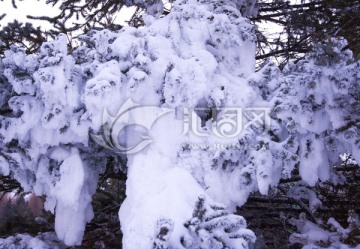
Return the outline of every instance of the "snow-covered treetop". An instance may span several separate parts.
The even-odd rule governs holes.
[[[255,239],[242,218],[232,216],[225,210],[244,204],[250,192],[259,190],[263,195],[283,177],[289,177],[296,165],[300,164],[300,175],[310,186],[321,180],[333,179],[329,162],[335,163],[340,153],[351,152],[359,162],[358,131],[351,118],[358,115],[359,99],[359,63],[353,62],[350,53],[341,53],[343,41],[333,41],[330,49],[324,45],[316,52],[297,64],[290,65],[283,74],[271,63],[255,74],[255,37],[253,27],[238,9],[242,6],[250,13],[254,7],[254,1],[183,0],[175,2],[171,14],[159,19],[150,15],[144,16],[147,26],[140,29],[125,28],[117,32],[107,30],[93,31],[81,36],[82,45],[68,55],[65,36],[61,35],[53,41],[44,43],[37,54],[26,55],[22,49],[13,47],[0,62],[0,144],[3,149],[0,153],[0,173],[10,175],[21,183],[24,189],[47,197],[45,205],[46,209],[56,213],[55,227],[58,237],[68,245],[80,244],[86,223],[92,219],[91,197],[96,189],[98,175],[105,170],[107,157],[123,157],[103,148],[90,139],[90,134],[104,131],[103,114],[105,109],[114,116],[128,98],[143,106],[155,106],[179,110],[186,108],[210,108],[220,111],[225,108],[271,108],[271,125],[267,127],[252,125],[236,137],[224,138],[212,134],[203,138],[192,134],[182,135],[183,122],[180,111],[165,117],[151,131],[155,141],[148,149],[127,157],[128,163],[127,197],[120,211],[125,248],[149,248],[153,243],[181,246],[188,248],[209,248],[207,243],[215,243],[213,249],[220,245],[232,245],[236,248],[244,248]],[[209,220],[202,220],[193,215],[194,203],[198,203],[203,200]],[[213,119],[198,111],[203,131],[209,131],[213,125]],[[161,6],[161,1],[149,1],[155,14]],[[123,137],[125,143],[133,143],[131,134]],[[192,146],[199,143],[209,145],[199,149]],[[214,144],[233,145],[210,148]],[[213,241],[200,243],[199,237]]]

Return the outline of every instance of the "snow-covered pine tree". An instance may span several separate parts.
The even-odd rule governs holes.
[[[317,44],[315,51],[296,63],[289,63],[281,74],[274,63],[270,63],[250,79],[251,84],[257,86],[259,94],[272,105],[272,127],[270,133],[272,141],[278,141],[278,145],[282,145],[281,155],[289,151],[295,164],[283,163],[283,177],[290,176],[296,171],[301,180],[289,184],[281,189],[288,197],[294,199],[307,214],[302,213],[299,219],[291,218],[290,223],[297,227],[298,233],[293,233],[290,237],[290,243],[299,244],[306,248],[349,248],[358,245],[359,241],[349,234],[358,233],[358,227],[352,228],[344,228],[333,218],[326,220],[322,219],[323,214],[316,211],[323,204],[311,187],[317,184],[329,183],[333,186],[346,184],[346,177],[340,172],[335,169],[343,164],[341,156],[347,155],[348,158],[355,158],[358,163],[360,161],[359,118],[360,94],[359,89],[359,61],[354,59],[351,51],[347,50],[347,41],[340,39],[330,39],[326,42]],[[272,156],[276,158],[277,153],[272,152]],[[346,198],[342,201],[347,202]]]
[[[239,6],[254,7],[252,1],[180,0],[174,3],[171,14],[159,19],[150,15],[143,16],[147,26],[141,29],[125,28],[118,32],[94,31],[80,37],[83,42],[71,55],[67,54],[66,36],[59,36],[55,41],[44,43],[37,54],[25,55],[24,51],[15,47],[6,52],[0,63],[1,100],[0,135],[1,139],[0,170],[3,175],[9,175],[19,181],[24,189],[46,197],[45,209],[55,212],[55,229],[58,237],[68,245],[80,244],[86,223],[92,218],[91,197],[96,188],[98,175],[105,170],[107,159],[110,155],[119,161],[123,157],[94,143],[89,134],[104,131],[103,114],[105,109],[114,116],[129,97],[141,106],[154,106],[168,108],[176,111],[160,118],[149,131],[154,143],[139,152],[127,155],[127,170],[126,199],[120,209],[119,216],[122,228],[124,248],[181,248],[193,245],[199,248],[224,248],[231,245],[235,248],[248,248],[254,239],[253,233],[247,229],[243,218],[229,213],[245,202],[250,193],[257,190],[266,195],[271,186],[276,186],[281,177],[288,177],[299,162],[301,175],[308,184],[314,184],[318,178],[325,180],[332,176],[327,159],[336,160],[338,153],[352,152],[355,157],[359,155],[356,143],[357,121],[351,121],[357,106],[358,63],[352,62],[349,54],[343,53],[335,41],[329,47],[335,53],[330,56],[327,49],[321,50],[303,61],[289,67],[284,75],[272,64],[255,73],[255,46],[254,27],[238,11]],[[225,108],[272,108],[272,127],[251,126],[236,137],[226,136],[230,124],[216,127],[221,136],[210,133],[203,137],[191,132],[183,135],[184,120],[182,110],[196,109],[202,134],[214,128],[214,120],[200,111],[212,109],[221,114]],[[125,145],[134,143],[134,133],[119,137]],[[345,102],[345,112],[340,112],[342,98]],[[347,138],[347,131],[356,132]],[[350,122],[343,123],[351,113]]]
[[[179,108],[212,107],[249,105],[254,92],[246,86],[245,77],[254,71],[254,43],[253,28],[237,9],[243,2],[226,1],[220,4],[216,1],[177,1],[170,15],[157,20],[151,15],[145,17],[148,26],[142,29],[126,28],[117,33],[108,31],[91,32],[81,38],[85,42],[68,56],[65,36],[59,36],[55,41],[44,43],[38,53],[26,56],[24,50],[14,47],[5,53],[5,57],[1,60],[2,87],[1,146],[1,172],[18,180],[24,189],[46,197],[45,208],[56,214],[55,229],[58,237],[68,245],[80,244],[86,223],[92,218],[91,195],[95,192],[98,174],[104,170],[109,152],[90,142],[89,132],[97,132],[102,130],[102,115],[105,107],[111,113],[116,113],[125,100],[130,97],[139,104]],[[148,248],[152,246],[157,222],[162,216],[174,223],[169,241],[171,247],[181,246],[181,238],[190,232],[184,225],[191,218],[194,206],[199,196],[204,194],[210,200],[217,197],[205,192],[205,182],[201,182],[201,172],[210,169],[211,165],[200,166],[198,159],[189,165],[183,159],[183,144],[199,138],[181,135],[183,122],[172,115],[168,115],[152,129],[152,136],[156,138],[153,144],[148,149],[128,157],[127,198],[120,211],[124,248]],[[237,95],[243,87],[242,99]],[[236,216],[223,214],[230,220]],[[208,156],[208,152],[204,151],[202,156]],[[239,234],[233,240],[241,239]],[[192,155],[184,157],[191,159]],[[169,126],[174,128],[171,132]]]
[[[310,54],[296,64],[289,64],[280,78],[278,72],[270,67],[264,67],[263,72],[275,72],[273,78],[266,87],[262,87],[262,91],[274,105],[272,114],[279,127],[273,130],[276,137],[290,148],[295,148],[297,158],[299,165],[299,172],[302,179],[312,186],[319,180],[325,181],[335,177],[331,166],[340,165],[340,154],[349,153],[359,162],[360,151],[358,122],[359,118],[359,62],[354,60],[351,51],[345,49],[347,44],[345,40],[332,39],[325,43],[319,43],[315,52]]]

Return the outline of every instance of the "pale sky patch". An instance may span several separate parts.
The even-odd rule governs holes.
[[[37,0],[17,1],[17,9],[13,8],[13,6],[10,0],[0,1],[0,14],[6,13],[6,16],[0,23],[1,26],[5,26],[7,23],[12,22],[16,19],[17,20],[24,23],[28,22],[32,23],[35,27],[40,26],[43,28],[51,27],[52,26],[45,21],[29,19],[26,17],[27,15],[36,16],[47,16],[51,17],[55,16],[60,13],[58,5],[53,6],[49,4],[46,4],[46,0],[35,1]],[[122,25],[126,25],[126,21],[130,19],[135,10],[134,6],[130,8],[123,7],[115,17],[116,22]]]

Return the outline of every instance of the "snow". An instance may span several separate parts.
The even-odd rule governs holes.
[[[0,156],[0,171],[2,175],[7,176],[8,176],[10,172],[10,168],[8,163],[3,156]]]
[[[266,195],[268,194],[269,186],[271,185],[272,181],[272,167],[273,165],[272,158],[271,154],[269,150],[267,150],[265,145],[264,145],[256,152],[257,156],[256,154],[255,164],[257,165],[256,174],[256,178],[258,183],[259,191],[262,194]]]
[[[355,246],[353,244],[350,248],[347,244],[344,244],[344,241],[346,241],[353,230],[349,227],[345,229],[332,217],[328,219],[327,224],[331,226],[331,229],[325,230],[324,224],[316,224],[307,220],[305,214],[301,212],[299,219],[291,218],[290,223],[297,227],[298,233],[293,233],[289,238],[289,242],[292,244],[298,243],[302,245],[304,249],[317,248],[340,248],[345,249],[354,248],[359,248],[359,245]],[[349,225],[351,223],[348,221]]]
[[[312,137],[304,137],[300,145],[301,151],[301,157],[302,159],[300,163],[300,174],[303,180],[307,182],[310,186],[314,186],[317,181],[320,176],[321,180],[325,180],[329,179],[329,170],[322,165],[324,161],[323,154],[324,156],[323,149],[323,144],[319,141]]]
[[[57,201],[56,207],[55,230],[59,238],[68,245],[81,245],[81,238],[85,228],[86,223],[90,221],[93,217],[91,206],[91,196],[85,186],[86,168],[80,157],[77,149],[73,148],[70,155],[66,158],[60,166],[60,179],[56,184],[54,190],[54,195]]]
[[[127,84],[134,100],[146,104],[155,103],[163,98],[166,106],[178,108],[199,106],[205,108],[214,103],[218,106],[224,105],[226,101],[233,105],[247,105],[253,99],[254,93],[246,85],[244,77],[252,67],[253,55],[247,57],[249,51],[254,51],[253,42],[243,42],[237,35],[227,39],[222,32],[238,34],[237,25],[232,24],[226,16],[209,12],[206,6],[189,1],[186,5],[175,5],[169,16],[152,22],[150,26],[137,31],[128,30],[112,44],[112,50],[123,58],[132,58],[132,52],[140,49],[141,53],[136,52],[133,58],[137,66],[130,69],[128,74],[131,78]],[[170,113],[159,119],[151,129],[150,136],[155,138],[153,143],[143,152],[128,156],[128,177],[126,191],[127,197],[121,207],[119,216],[124,237],[123,244],[124,248],[150,248],[154,240],[154,231],[159,220],[169,220],[171,234],[167,242],[174,248],[181,246],[179,238],[188,233],[183,224],[191,217],[196,201],[200,195],[208,196],[209,202],[213,197],[218,201],[225,201],[230,208],[237,202],[246,202],[233,194],[228,185],[228,175],[219,176],[206,168],[211,165],[209,155],[206,151],[193,152],[186,163],[180,152],[183,145],[187,143],[216,141],[215,138],[202,139],[191,134],[182,137],[183,121],[175,119],[174,114]],[[221,39],[218,47],[208,47],[205,40],[210,40]],[[233,66],[234,61],[240,58],[247,58],[247,65]],[[152,93],[153,88],[161,90],[161,95]],[[221,51],[228,51],[226,55],[222,53],[224,60],[220,58]],[[236,185],[236,173],[232,179]],[[217,33],[208,30],[217,29]],[[222,86],[228,86],[225,92]],[[219,193],[225,188],[226,192]],[[186,19],[191,18],[191,23]]]
[[[79,152],[75,147],[70,150],[60,149],[53,150],[52,159],[62,161],[59,170],[58,180],[54,186],[51,181],[51,177],[48,170],[49,160],[45,159],[40,160],[36,177],[39,179],[34,187],[35,194],[46,194],[48,197],[44,205],[46,210],[55,212],[55,230],[59,239],[63,241],[67,245],[71,245],[80,244],[86,223],[90,221],[93,217],[91,205],[91,197],[93,189],[88,187],[89,182],[93,179],[89,174],[86,165],[80,157]]]
[[[294,185],[287,193],[287,196],[295,200],[300,200],[298,201],[304,200],[308,200],[309,205],[309,209],[311,212],[315,212],[320,205],[321,207],[321,202],[317,197],[316,193],[313,190],[309,189],[307,182],[303,180]]]
[[[52,42],[44,43],[38,54],[26,56],[23,50],[13,48],[6,52],[0,64],[6,79],[1,97],[7,98],[12,115],[0,117],[1,145],[16,147],[0,154],[0,172],[5,175],[12,174],[21,184],[24,189],[46,197],[45,208],[55,214],[55,228],[58,238],[69,246],[81,244],[85,226],[92,218],[91,196],[96,191],[98,174],[105,171],[106,158],[103,153],[96,154],[101,148],[90,139],[90,134],[113,132],[109,136],[115,146],[137,144],[139,137],[144,139],[141,152],[125,154],[127,165],[126,198],[119,211],[124,249],[148,249],[158,242],[173,248],[184,247],[183,238],[188,248],[214,246],[212,238],[217,236],[234,248],[247,248],[254,240],[254,234],[247,229],[243,218],[229,213],[245,203],[250,193],[257,191],[266,195],[271,187],[277,185],[281,177],[289,177],[298,162],[303,185],[296,185],[288,195],[294,199],[308,198],[311,212],[321,204],[313,192],[307,191],[305,186],[330,179],[329,161],[334,164],[341,153],[350,152],[359,162],[359,149],[356,145],[356,135],[345,136],[341,131],[346,116],[357,115],[350,107],[357,101],[347,95],[358,76],[349,77],[347,85],[341,86],[345,71],[357,71],[359,66],[340,64],[336,70],[310,57],[294,65],[290,64],[283,73],[272,63],[255,73],[255,42],[254,27],[236,9],[236,5],[251,4],[247,1],[205,1],[185,0],[175,2],[170,14],[162,18],[146,17],[148,26],[139,29],[125,28],[118,32],[92,31],[80,37],[83,42],[71,55],[67,55],[66,36],[62,35]],[[205,109],[217,110],[219,117],[229,108],[242,111],[250,107],[265,108],[271,107],[271,128],[279,142],[260,128],[237,123],[241,119],[224,118],[221,126],[203,113]],[[312,223],[305,223],[304,238],[313,241],[330,235]],[[204,221],[193,215],[200,197],[204,202],[210,217],[221,212],[221,216]],[[184,133],[184,115],[187,111],[194,112],[192,122],[191,131]],[[162,1],[156,1],[148,11],[157,16]],[[233,128],[244,128],[237,136],[222,136]],[[142,128],[129,128],[121,135],[124,124],[143,124]],[[205,229],[206,225],[217,228],[211,232]],[[36,247],[42,243],[34,239]],[[160,234],[163,228],[169,232]],[[16,95],[10,95],[11,89]]]
[[[41,233],[34,237],[31,236],[26,234],[18,234],[14,236],[7,237],[6,239],[1,239],[0,237],[0,247],[2,248],[13,249],[23,248],[30,249],[64,249],[65,247],[57,238],[55,233],[49,232],[45,232],[47,233]]]
[[[170,242],[172,246],[179,247],[180,240],[177,239],[186,231],[183,224],[191,215],[196,201],[199,195],[203,193],[203,189],[198,184],[192,176],[185,170],[175,166],[177,145],[180,139],[176,135],[182,128],[182,123],[173,119],[173,116],[169,115],[162,118],[156,123],[151,131],[151,136],[157,139],[144,153],[140,153],[133,155],[128,158],[129,169],[126,192],[127,197],[121,207],[119,214],[122,230],[125,236],[123,242],[124,248],[150,248],[152,244],[154,234],[153,233],[158,220],[163,218],[167,218],[171,219],[174,225]],[[169,125],[173,128],[171,130],[167,129]]]

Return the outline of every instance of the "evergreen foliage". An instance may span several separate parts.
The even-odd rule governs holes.
[[[165,11],[162,1],[79,1],[67,0],[61,2],[61,14],[55,18],[39,17],[54,24],[54,30],[45,35],[31,24],[11,23],[0,31],[1,50],[0,75],[0,192],[33,193],[44,198],[44,209],[51,213],[39,213],[39,230],[22,230],[20,234],[0,239],[0,246],[59,248],[70,246],[102,248],[118,246],[122,235],[123,247],[133,249],[196,248],[200,249],[281,247],[272,240],[276,230],[268,232],[254,216],[263,214],[265,224],[277,224],[284,231],[279,236],[283,242],[280,246],[311,248],[348,248],[359,245],[359,210],[358,205],[360,146],[360,65],[357,55],[356,37],[346,40],[349,36],[346,23],[357,20],[358,1],[343,3],[336,1],[312,1],[294,5],[281,1],[265,3],[248,0],[180,0],[173,3],[171,10]],[[121,116],[104,120],[104,110],[112,117],[127,103],[129,97],[139,104],[129,108],[151,107],[174,110],[172,114],[162,116],[151,128],[150,134],[133,134],[130,129],[111,137],[117,122]],[[222,116],[228,107],[239,108],[245,111],[254,107],[269,110],[270,125],[253,123],[235,137],[227,137],[234,115]],[[135,143],[138,135],[143,138],[153,135],[153,144],[135,154],[114,153],[114,148],[96,143],[93,134],[109,135],[112,145]],[[255,21],[267,20],[286,26],[287,42],[261,40],[262,34],[254,28],[249,18]],[[135,26],[142,22],[144,28],[120,27],[108,21],[124,6],[137,6]],[[196,110],[194,116],[199,123],[201,134],[183,133],[185,110]],[[265,62],[255,73],[255,42],[264,50],[257,57],[261,60],[277,55],[285,63]],[[125,115],[123,123],[152,119],[150,111]],[[66,33],[80,31],[87,32],[78,36],[79,46],[71,47]],[[77,16],[86,20],[68,28],[67,23]],[[324,32],[314,37],[322,23],[327,23]],[[307,19],[311,25],[305,29],[298,21]],[[116,213],[120,207],[121,236]],[[225,123],[215,123],[214,111]],[[28,204],[21,198],[18,208],[23,208]],[[268,52],[266,46],[275,45],[277,50]],[[267,200],[279,204],[274,210]],[[272,211],[269,216],[255,209]],[[59,4],[60,0],[49,0],[49,4]],[[57,234],[49,232],[51,226]],[[146,11],[140,19],[139,12]],[[56,38],[47,42],[48,36]],[[193,146],[200,143],[206,146]]]

